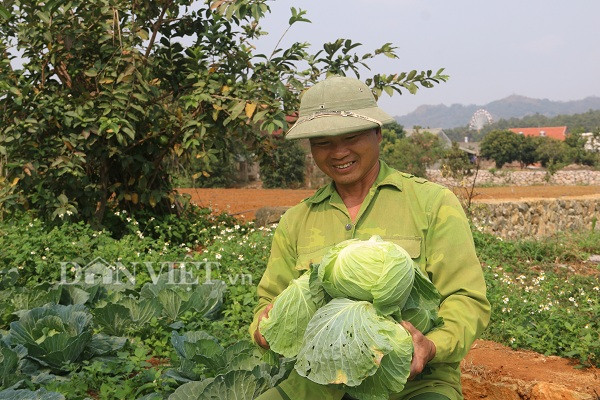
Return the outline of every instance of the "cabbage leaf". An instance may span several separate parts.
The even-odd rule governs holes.
[[[312,294],[309,283],[311,271],[305,273],[297,279],[293,280],[289,285],[275,300],[267,318],[261,320],[260,327],[260,331],[269,344],[272,350],[288,358],[295,357],[298,353],[302,344],[300,339],[304,336],[308,323],[318,308],[325,303],[322,301],[318,301]]]
[[[300,375],[320,384],[345,384],[349,386],[357,386],[366,378],[374,374],[378,369],[384,356],[393,350],[392,340],[396,331],[395,322],[378,315],[372,304],[365,301],[358,301],[342,298],[335,298],[317,311],[308,324],[300,352],[297,357],[295,368]]]

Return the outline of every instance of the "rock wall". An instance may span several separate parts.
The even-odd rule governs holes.
[[[507,239],[513,239],[529,237],[544,237],[560,231],[576,231],[596,229],[600,229],[600,196],[587,196],[569,199],[543,199],[524,201],[493,201],[473,203],[471,209],[471,219],[475,228],[483,232]],[[276,223],[288,207],[265,207],[257,211],[256,223],[261,226]]]
[[[527,237],[541,237],[568,230],[574,231],[583,230],[600,229],[600,196],[588,196],[579,198],[565,199],[544,199],[524,201],[517,201],[477,202],[472,205],[471,216],[474,226],[480,231],[504,238],[511,239]]]
[[[565,170],[557,171],[554,175],[550,175],[545,171],[535,171],[531,170],[515,171],[505,171],[501,170],[493,173],[487,170],[482,170],[478,172],[477,181],[478,186],[490,185],[499,186],[508,185],[519,186],[542,185],[600,185],[600,171],[588,170]],[[440,170],[428,170],[427,173],[429,180],[451,187],[461,184],[454,179],[442,177]],[[467,182],[472,182],[473,177],[466,178]]]

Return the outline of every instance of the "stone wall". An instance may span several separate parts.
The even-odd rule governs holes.
[[[472,203],[471,218],[475,229],[507,239],[527,238],[548,236],[561,231],[578,231],[596,229],[600,231],[600,196],[587,196],[569,199],[544,199],[525,201],[489,201]],[[266,207],[257,211],[256,223],[261,226],[278,222],[279,218],[289,207]]]
[[[472,205],[472,222],[476,228],[483,232],[504,238],[510,239],[530,237],[541,237],[568,230],[575,231],[600,229],[600,196],[588,196],[579,198],[565,199],[544,199],[525,201],[515,201],[477,202]]]
[[[518,186],[543,185],[600,185],[600,171],[586,170],[564,170],[558,171],[553,175],[549,175],[546,171],[534,170],[512,171],[496,171],[493,175],[490,171],[482,170],[478,172],[477,181],[478,186],[486,185],[503,186],[507,185]],[[454,179],[442,177],[440,170],[427,170],[429,180],[451,187],[460,185]],[[466,180],[472,182],[472,176]]]

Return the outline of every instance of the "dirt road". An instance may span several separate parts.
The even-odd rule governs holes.
[[[192,201],[200,205],[212,207],[217,210],[230,212],[237,215],[246,220],[253,220],[255,211],[264,206],[291,206],[312,195],[315,190],[267,189],[178,189],[180,193],[187,193],[192,197]],[[600,196],[600,186],[531,186],[527,187],[517,186],[504,187],[475,188],[474,200],[479,201],[507,199],[512,200],[534,198],[564,198],[576,196]]]

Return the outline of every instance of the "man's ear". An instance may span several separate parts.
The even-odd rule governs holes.
[[[378,143],[381,143],[382,139],[382,132],[381,127],[377,127],[379,128],[375,128],[375,133],[377,137]]]

